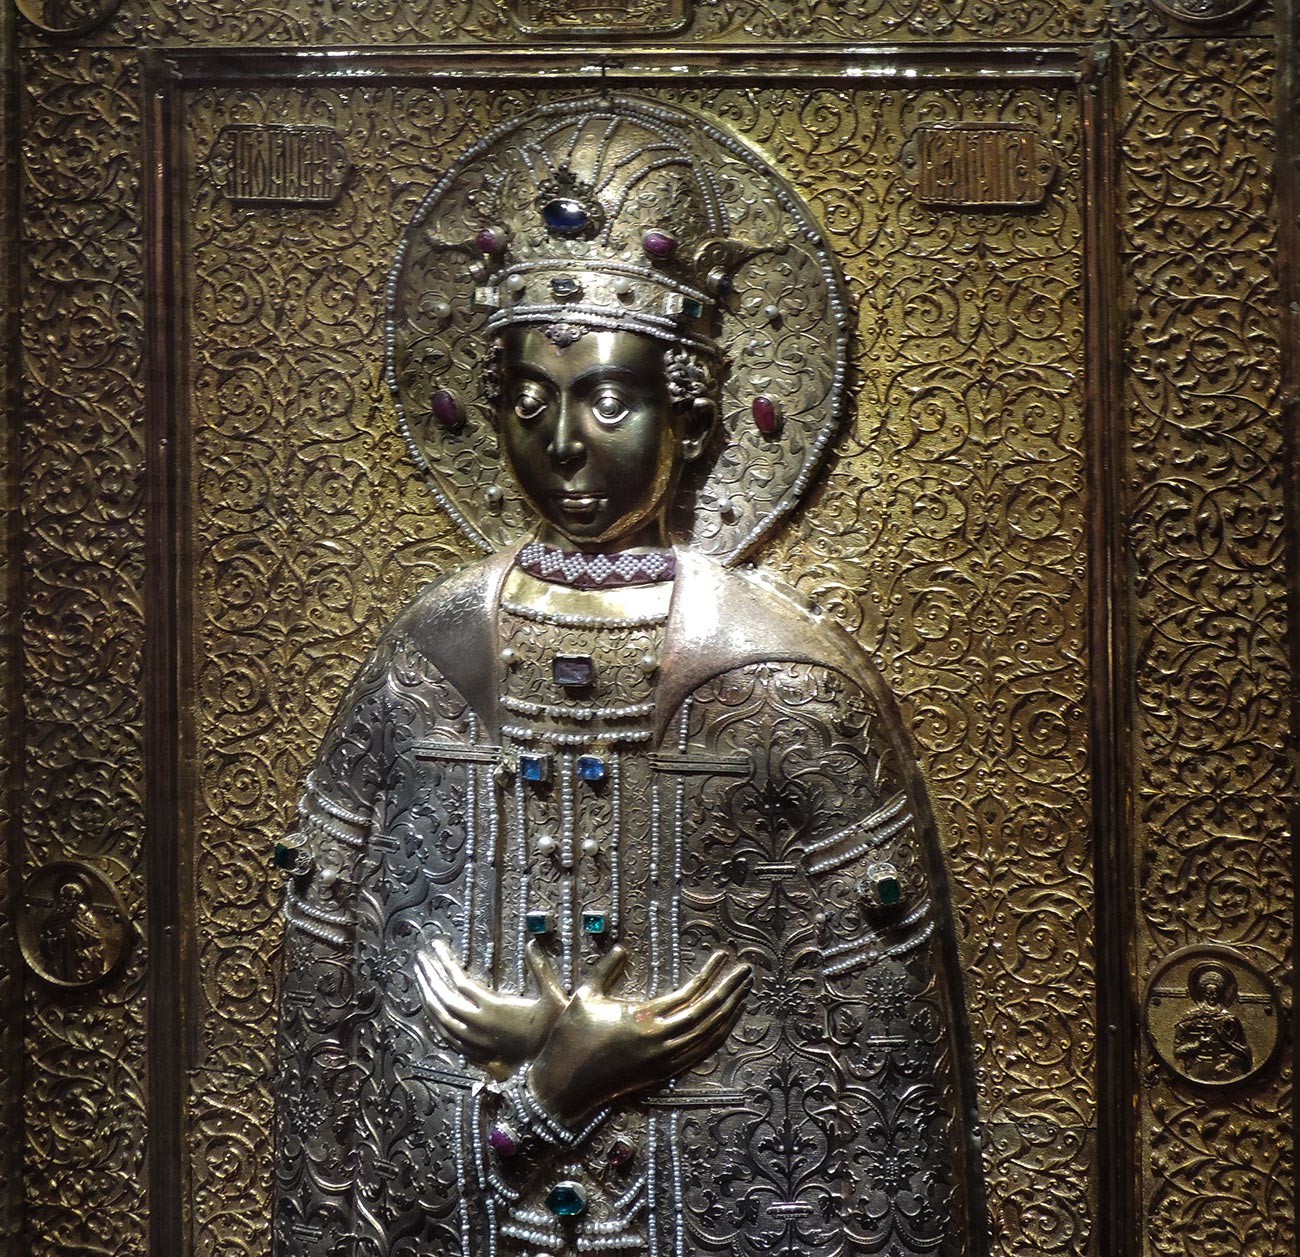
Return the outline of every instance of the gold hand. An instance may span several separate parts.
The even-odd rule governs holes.
[[[446,940],[440,939],[416,953],[415,976],[426,1012],[448,1044],[499,1077],[505,1077],[537,1054],[568,999],[551,964],[535,940],[530,940],[525,954],[539,993],[533,998],[502,994],[470,978],[452,953]]]
[[[557,1018],[545,1045],[529,1071],[528,1084],[536,1097],[561,1124],[575,1125],[594,1109],[618,1097],[648,1089],[688,1069],[720,1046],[742,1012],[744,1000],[754,981],[750,965],[734,961],[727,951],[714,952],[699,973],[675,991],[645,1002],[624,1001],[608,995],[626,967],[627,953],[617,945],[607,954]]]

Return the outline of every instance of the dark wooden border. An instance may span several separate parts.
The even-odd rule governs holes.
[[[1137,893],[1132,850],[1130,703],[1131,683],[1127,623],[1127,574],[1123,474],[1126,433],[1122,401],[1122,309],[1116,217],[1118,76],[1118,49],[1099,46],[1085,94],[1085,218],[1087,271],[1085,307],[1090,365],[1087,380],[1090,529],[1090,746],[1095,895],[1094,917],[1097,1000],[1097,1253],[1122,1257],[1138,1254],[1141,1187],[1137,1171],[1139,1010],[1134,967]]]
[[[179,163],[181,137],[174,107],[174,78],[163,65],[146,59],[143,76],[146,368],[145,460],[146,536],[146,631],[144,660],[146,752],[146,859],[149,961],[147,994],[149,1235],[152,1257],[181,1257],[193,1249],[185,1228],[189,1191],[185,1134],[188,1111],[188,1032],[191,940],[188,884],[190,799],[183,772],[189,721],[181,697],[188,668],[185,657],[188,592],[181,583],[189,571],[183,560],[187,431],[179,416],[178,363],[181,347],[175,323],[178,304],[173,182]]]
[[[182,254],[173,198],[181,185],[180,97],[196,86],[359,82],[440,85],[591,84],[593,78],[623,86],[709,81],[895,86],[1075,84],[1084,110],[1085,342],[1095,369],[1089,372],[1085,404],[1089,467],[1090,746],[1097,910],[1099,1130],[1096,1163],[1098,1241],[1093,1248],[1109,1257],[1137,1257],[1135,1147],[1136,1000],[1131,969],[1133,892],[1129,854],[1124,730],[1126,686],[1119,500],[1117,277],[1115,272],[1113,90],[1107,50],[1072,46],[875,45],[844,49],[609,47],[515,50],[468,48],[347,50],[171,49],[144,52],[146,107],[146,193],[148,349],[148,558],[152,593],[147,610],[147,707],[150,987],[150,1179],[151,1251],[158,1257],[189,1257],[187,1139],[193,968],[191,799],[196,777],[191,719],[190,617],[187,501],[188,429],[178,384],[184,349],[173,260]],[[973,1064],[967,1061],[964,1090],[973,1095]]]
[[[1276,188],[1279,231],[1279,266],[1281,373],[1281,416],[1285,465],[1280,472],[1284,507],[1284,540],[1288,598],[1288,630],[1287,653],[1291,681],[1289,761],[1294,791],[1300,774],[1300,4],[1295,0],[1278,0],[1276,16],[1279,57],[1276,79]],[[1292,889],[1300,888],[1300,802],[1294,802],[1290,811]],[[1300,1042],[1300,974],[1293,959],[1290,986],[1291,1007],[1289,1025],[1292,1046]],[[1300,1088],[1291,1086],[1293,1157],[1300,1132]],[[1294,952],[1296,909],[1293,901],[1292,934]],[[1300,1257],[1300,1232],[1296,1233],[1294,1252]]]

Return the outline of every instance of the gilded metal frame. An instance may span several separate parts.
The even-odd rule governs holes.
[[[1099,1043],[1098,1052],[1097,1250],[1113,1257],[1135,1257],[1140,1250],[1137,1142],[1137,1015],[1133,990],[1134,933],[1126,755],[1128,692],[1121,493],[1123,421],[1119,399],[1118,283],[1115,245],[1115,92],[1108,46],[910,46],[807,50],[570,47],[529,52],[458,48],[391,51],[170,49],[145,55],[147,300],[147,553],[154,589],[146,607],[150,986],[150,1251],[183,1254],[193,1251],[188,1229],[189,1168],[185,1163],[186,1081],[191,1052],[189,1011],[194,969],[190,878],[195,749],[189,715],[193,696],[185,505],[189,463],[188,429],[178,382],[185,346],[176,328],[181,295],[174,290],[175,196],[181,160],[184,92],[196,86],[351,83],[504,86],[589,82],[593,73],[619,86],[719,78],[739,82],[912,86],[1036,83],[1077,86],[1083,115],[1085,218],[1085,333],[1091,363],[1085,397],[1088,453],[1090,653],[1093,663],[1089,718],[1095,879],[1101,893],[1096,908]]]
[[[1300,4],[1295,0],[1277,0],[1276,26],[1279,57],[1276,97],[1276,190],[1280,223],[1278,265],[1283,315],[1281,397],[1284,463],[1280,473],[1284,508],[1284,558],[1288,599],[1288,638],[1286,644],[1291,683],[1289,699],[1289,744],[1286,749],[1295,773],[1300,742],[1300,123]],[[1282,1026],[1283,1047],[1300,1044],[1300,973],[1294,965],[1295,927],[1300,914],[1293,903],[1291,930],[1293,964],[1290,987],[1290,1018]],[[1300,802],[1296,800],[1290,809],[1291,862],[1290,869],[1292,885],[1300,884]],[[1293,1088],[1290,1118],[1294,1149],[1300,1126],[1300,1091]],[[1300,1238],[1297,1234],[1295,1252],[1300,1255]]]

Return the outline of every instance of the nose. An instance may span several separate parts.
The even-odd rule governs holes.
[[[579,464],[585,455],[585,446],[582,440],[576,406],[567,395],[561,395],[558,404],[558,411],[547,447],[548,453],[556,465],[562,467]]]

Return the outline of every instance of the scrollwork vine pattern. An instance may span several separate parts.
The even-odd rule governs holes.
[[[1287,814],[1297,789],[1283,751],[1287,737],[1286,589],[1283,568],[1282,424],[1278,391],[1281,310],[1272,264],[1277,248],[1277,212],[1267,181],[1274,143],[1272,49],[1261,42],[1204,44],[1192,57],[1184,45],[1151,45],[1129,51],[1126,67],[1122,227],[1131,321],[1127,343],[1128,541],[1134,567],[1135,685],[1134,759],[1141,971],[1184,944],[1209,940],[1236,945],[1283,980],[1291,919]],[[1171,1077],[1147,1051],[1142,1073],[1144,1236],[1152,1257],[1211,1257],[1283,1251],[1294,1245],[1287,1130],[1289,1065],[1239,1093],[1209,1096]]]
[[[917,731],[955,873],[977,1050],[999,1252],[1082,1252],[1090,1232],[1091,1013],[1086,759],[1082,483],[1079,137],[1076,101],[1068,91],[780,92],[733,89],[673,93],[772,153],[828,228],[860,301],[859,417],[822,492],[765,557],[892,663],[891,681]],[[379,287],[399,234],[440,163],[429,139],[456,125],[482,133],[525,103],[515,94],[380,89],[198,89],[191,96],[191,125],[201,137],[229,124],[291,121],[336,128],[350,154],[370,154],[336,209],[260,213],[229,205],[196,166],[189,175],[195,456],[197,710],[204,788],[198,822],[202,1052],[194,1093],[195,1222],[199,1253],[256,1252],[264,1242],[269,1107],[261,1080],[269,1066],[274,996],[259,981],[275,931],[273,899],[261,867],[331,707],[384,616],[430,576],[470,557],[413,474],[379,397]],[[1053,145],[1063,165],[1059,184],[1042,214],[963,217],[918,208],[897,178],[899,145],[915,126],[959,118],[1030,123]]]
[[[139,88],[136,67],[116,54],[88,52],[45,56],[27,68],[28,111],[23,147],[25,300],[22,463],[25,603],[21,638],[26,757],[22,812],[26,871],[65,855],[87,860],[114,876],[142,930],[144,801],[142,662],[143,641],[142,382],[142,234],[139,216]],[[25,1192],[32,1253],[138,1254],[147,1251],[147,1198],[144,1183],[145,1067],[144,946],[135,949],[111,996],[89,1000],[67,999],[30,984],[27,995]]]

